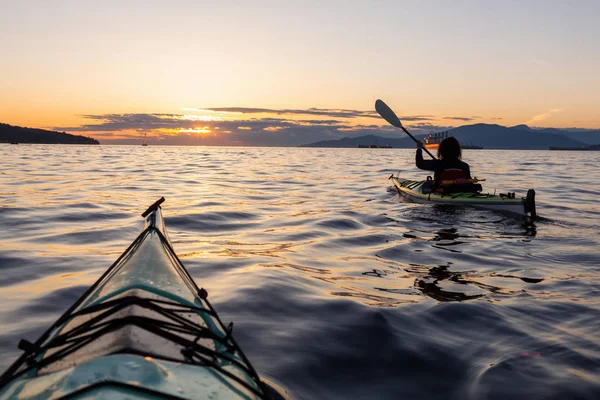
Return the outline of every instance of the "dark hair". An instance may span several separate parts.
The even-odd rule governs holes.
[[[462,151],[461,146],[459,142],[455,137],[451,136],[444,139],[440,144],[438,148],[438,153],[437,151],[438,158],[447,160],[452,159],[461,159],[462,155]]]

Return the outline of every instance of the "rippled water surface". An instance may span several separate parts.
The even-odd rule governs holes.
[[[524,192],[531,187],[537,190],[539,220],[534,230],[524,228],[514,216],[469,208],[448,208],[402,202],[386,178],[399,170],[408,179],[425,176],[413,167],[414,151],[395,149],[344,149],[0,145],[0,320],[0,367],[4,369],[20,354],[16,346],[20,338],[35,339],[129,246],[143,225],[139,213],[162,195],[167,199],[162,208],[175,250],[199,285],[205,287],[222,320],[235,322],[234,335],[261,375],[278,382],[296,399],[400,399],[404,398],[493,399],[600,399],[600,217],[599,194],[600,152],[464,151],[474,175],[486,179],[485,190]]]

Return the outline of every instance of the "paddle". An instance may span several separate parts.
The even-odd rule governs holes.
[[[378,99],[375,103],[375,108],[382,118],[383,118],[389,123],[394,126],[402,129],[416,144],[418,141],[402,124],[397,116],[382,100]],[[434,159],[437,158],[431,154],[424,146],[423,150]]]

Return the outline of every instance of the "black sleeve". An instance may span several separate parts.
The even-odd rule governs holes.
[[[415,161],[417,168],[424,170],[435,171],[437,170],[438,162],[438,160],[424,160],[423,157],[422,153],[422,149],[417,149],[416,153],[416,157]]]
[[[468,179],[472,179],[470,171],[470,166],[466,163],[464,163],[464,167],[463,169],[466,175],[467,180]]]

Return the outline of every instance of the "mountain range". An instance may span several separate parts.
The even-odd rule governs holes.
[[[600,130],[589,130],[573,128],[566,129],[542,128],[532,128],[526,125],[520,125],[509,127],[493,124],[481,124],[465,125],[447,131],[449,136],[454,136],[463,144],[471,144],[481,146],[487,149],[540,149],[545,150],[552,147],[585,148],[591,145],[600,144]],[[92,138],[55,131],[41,129],[27,128],[0,123],[0,143],[32,143],[55,144],[100,144],[97,140]],[[370,130],[363,130],[363,135],[315,142],[303,145],[300,147],[332,147],[353,148],[372,145],[389,146],[396,148],[412,148],[416,145],[398,129],[396,137],[380,136],[376,133],[390,134],[391,130],[382,130],[374,127]],[[420,134],[414,136],[423,141],[426,135]],[[361,134],[355,131],[356,136]],[[315,138],[323,135],[317,134]]]
[[[565,147],[582,148],[592,144],[600,143],[600,130],[562,130],[551,128],[545,128],[541,129],[531,128],[526,125],[520,125],[509,127],[493,124],[481,124],[466,125],[455,128],[448,131],[448,136],[454,136],[462,143],[474,144],[489,149],[548,149],[552,146],[559,147]],[[306,145],[302,147],[357,147],[361,145],[390,145],[396,148],[411,148],[415,146],[413,141],[409,137],[399,138],[382,137],[375,135],[366,135],[358,137],[345,137],[341,139],[315,142]],[[415,136],[424,141],[425,135]]]
[[[92,138],[76,135],[66,134],[68,133],[40,129],[28,128],[10,125],[8,124],[0,123],[0,143],[27,143],[50,144],[100,144],[97,140]]]

